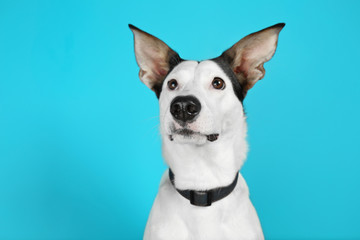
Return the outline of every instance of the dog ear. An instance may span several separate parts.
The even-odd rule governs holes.
[[[235,44],[229,49],[224,52],[221,56],[225,61],[229,63],[232,69],[243,88],[245,95],[248,90],[253,87],[256,82],[264,77],[265,71],[263,64],[271,59],[275,52],[277,46],[278,36],[280,31],[285,25],[284,23],[280,23],[251,34],[245,37]]]
[[[180,56],[161,40],[149,34],[130,24],[129,26],[134,35],[135,54],[137,63],[140,68],[139,77],[142,82],[157,94],[158,98],[162,87],[162,83],[169,71],[171,67],[171,62],[176,61],[180,61]]]

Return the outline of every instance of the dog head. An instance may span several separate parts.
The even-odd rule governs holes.
[[[263,65],[272,58],[276,49],[279,33],[285,24],[280,23],[247,36],[225,51],[220,57],[199,62],[184,60],[173,50],[161,40],[129,24],[134,35],[136,60],[140,68],[139,77],[144,84],[154,91],[159,100],[160,106],[160,123],[163,140],[177,144],[193,144],[197,145],[212,144],[226,138],[233,138],[237,133],[245,137],[246,133],[245,117],[242,104],[248,90],[252,88],[256,82],[264,77],[265,71]]]

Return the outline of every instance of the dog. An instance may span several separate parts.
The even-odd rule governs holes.
[[[264,239],[260,222],[255,209],[250,200],[247,184],[239,172],[247,156],[248,146],[246,139],[247,131],[246,117],[244,111],[243,102],[248,90],[252,88],[256,82],[265,76],[264,63],[270,60],[275,53],[279,34],[285,24],[280,23],[246,36],[216,58],[202,61],[191,61],[183,59],[163,41],[130,24],[129,26],[134,36],[134,45],[136,61],[140,69],[139,78],[147,87],[154,91],[159,101],[160,111],[160,129],[162,141],[162,154],[169,168],[164,174],[145,229],[144,240],[178,239],[216,239],[220,240],[231,239]]]

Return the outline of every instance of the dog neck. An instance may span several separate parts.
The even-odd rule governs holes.
[[[246,140],[246,124],[244,124],[243,128],[236,132],[220,135],[218,140],[214,142],[208,142],[202,145],[175,143],[171,141],[167,138],[163,136],[163,155],[165,160],[176,176],[174,183],[177,189],[185,190],[188,189],[201,191],[226,186],[231,184],[236,174],[240,169],[243,163],[246,158],[248,146]]]

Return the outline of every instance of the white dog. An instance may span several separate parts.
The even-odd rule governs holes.
[[[156,93],[160,106],[160,127],[162,138],[163,156],[170,169],[162,177],[160,188],[149,217],[143,238],[156,240],[167,239],[193,239],[197,240],[206,239],[264,239],[259,219],[250,199],[247,185],[239,171],[246,157],[248,148],[246,140],[247,128],[243,105],[243,101],[247,92],[256,82],[264,77],[265,72],[263,64],[271,59],[275,52],[279,33],[285,24],[281,23],[249,35],[242,39],[217,58],[203,61],[189,61],[181,59],[178,54],[157,38],[129,24],[134,35],[136,60],[140,68],[139,76],[142,82]]]

